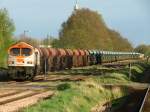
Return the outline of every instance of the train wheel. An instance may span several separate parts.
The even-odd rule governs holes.
[[[32,80],[34,80],[34,76],[31,74],[27,76],[26,80],[34,81]]]
[[[35,76],[35,71],[34,70],[30,70],[30,74],[27,75],[27,80],[29,80],[33,81]]]

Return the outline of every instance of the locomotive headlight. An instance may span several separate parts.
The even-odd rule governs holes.
[[[14,61],[8,61],[8,64],[14,64]]]
[[[28,61],[27,64],[32,64],[32,61]]]

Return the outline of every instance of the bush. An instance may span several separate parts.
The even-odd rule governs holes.
[[[65,84],[61,84],[57,86],[57,90],[62,91],[66,90],[71,88],[71,85],[67,83],[63,83]]]

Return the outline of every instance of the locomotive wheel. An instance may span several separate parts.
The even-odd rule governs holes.
[[[29,80],[33,81],[35,76],[33,71],[32,73],[31,71],[31,73],[27,75],[27,80]]]

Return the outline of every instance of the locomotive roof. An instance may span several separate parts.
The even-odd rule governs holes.
[[[10,46],[8,50],[10,50],[12,48],[35,48],[33,46],[25,42],[18,42]]]

